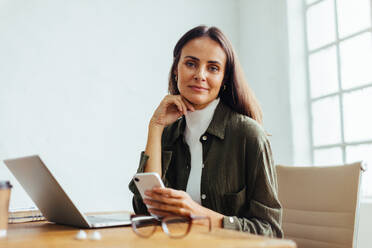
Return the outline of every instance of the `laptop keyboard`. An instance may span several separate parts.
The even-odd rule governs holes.
[[[117,222],[126,221],[130,220],[130,215],[128,214],[110,214],[108,215],[98,215],[86,216],[89,222],[94,223],[106,223]]]

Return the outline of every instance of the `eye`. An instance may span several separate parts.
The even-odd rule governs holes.
[[[219,71],[219,67],[217,66],[211,66],[210,65],[209,70],[213,72],[218,72]]]
[[[187,67],[195,67],[195,63],[191,61],[186,61],[185,63]]]

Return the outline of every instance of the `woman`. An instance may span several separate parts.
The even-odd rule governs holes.
[[[262,113],[253,93],[248,87],[234,51],[226,36],[218,29],[214,27],[198,26],[187,32],[177,43],[174,50],[174,57],[169,78],[169,95],[165,96],[154,113],[149,124],[146,151],[142,152],[138,172],[158,172],[167,188],[163,189],[157,188],[145,193],[149,198],[142,199],[133,182],[128,186],[134,194],[133,207],[137,214],[151,213],[162,216],[173,215],[193,215],[210,216],[213,226],[244,231],[274,237],[282,237],[281,220],[282,210],[278,199],[276,175],[269,142],[262,127]]]

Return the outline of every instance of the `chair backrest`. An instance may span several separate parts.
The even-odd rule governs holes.
[[[276,166],[278,181],[278,193],[283,209],[283,222],[282,227],[286,238],[294,240],[299,248],[347,248],[356,247],[356,241],[358,222],[359,194],[361,171],[364,170],[362,162],[358,162],[352,164],[337,166],[317,167],[313,166],[309,167],[299,167],[278,165]]]

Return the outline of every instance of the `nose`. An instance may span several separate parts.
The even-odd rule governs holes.
[[[199,81],[197,80],[204,81],[206,80],[206,72],[204,68],[199,68],[196,72],[194,76],[194,80]]]

